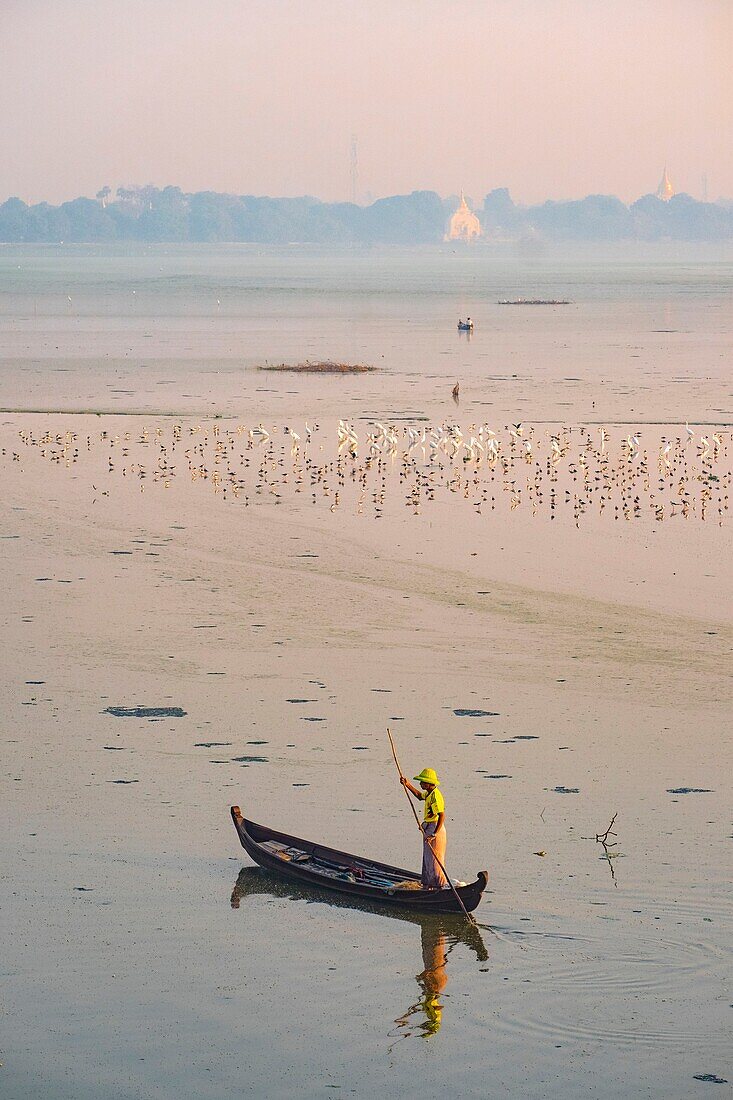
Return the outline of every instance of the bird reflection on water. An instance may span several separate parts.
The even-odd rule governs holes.
[[[393,910],[350,898],[342,898],[316,888],[305,889],[281,879],[260,867],[243,867],[239,873],[231,895],[231,907],[239,910],[242,900],[256,894],[306,901],[319,901],[338,908],[358,909],[420,926],[422,967],[416,978],[420,995],[394,1023],[397,1031],[389,1031],[400,1039],[415,1037],[429,1038],[438,1032],[442,1024],[443,1010],[442,994],[447,984],[447,959],[452,950],[460,943],[474,951],[478,961],[485,962],[489,956],[479,929],[469,924],[458,914],[423,914]]]

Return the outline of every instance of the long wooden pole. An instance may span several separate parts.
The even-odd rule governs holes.
[[[477,927],[477,923],[473,917],[466,909],[454,885],[451,880],[443,863],[433,850],[433,856],[440,867],[456,899],[468,922]],[[407,788],[402,786],[416,822],[418,828],[423,838],[423,843],[427,842],[418,816]],[[389,728],[387,728],[387,732],[396,766],[401,780],[404,776],[397,755],[393,739]]]

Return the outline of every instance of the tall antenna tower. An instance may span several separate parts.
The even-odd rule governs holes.
[[[350,154],[351,197],[351,203],[356,204],[357,200],[358,186],[358,160],[357,137],[353,133],[351,137]]]

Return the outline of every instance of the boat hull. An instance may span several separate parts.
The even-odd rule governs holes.
[[[305,863],[287,862],[263,845],[270,840],[305,852],[313,859],[347,869],[362,870],[372,875],[383,875],[385,879],[406,880],[419,880],[421,874],[353,855],[276,831],[243,818],[239,807],[232,806],[231,815],[242,846],[255,863],[292,881],[351,897],[363,899],[392,908],[397,907],[418,912],[449,913],[461,912],[460,906],[452,890],[391,890],[362,881],[350,881],[344,878],[330,877]],[[478,906],[488,881],[488,872],[481,871],[474,882],[455,888],[465,908],[469,913]]]

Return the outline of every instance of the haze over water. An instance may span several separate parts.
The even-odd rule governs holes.
[[[0,905],[9,919],[1,1080],[9,1098],[162,1097],[416,1095],[428,1079],[468,1096],[688,1098],[725,1092],[730,1066],[730,606],[730,256],[715,248],[523,255],[451,248],[348,250],[153,247],[139,250],[10,248],[0,256],[0,369],[5,737],[0,820],[7,867]],[[456,878],[490,870],[478,941],[458,921],[404,920],[302,894],[250,867],[227,816],[230,802],[258,821],[406,867],[419,866],[419,839],[395,777],[385,726],[390,725],[410,776],[427,764],[439,770],[448,808],[448,866]],[[481,507],[448,486],[453,472],[492,484],[488,466],[414,450],[406,466],[407,430],[459,424],[465,436],[485,423],[499,436],[505,459]],[[399,434],[397,457],[384,456],[361,508],[351,471],[361,470],[376,420]],[[324,377],[258,371],[262,363],[327,358],[373,363],[375,373]],[[603,476],[600,427],[609,430],[610,503],[602,509],[594,478]],[[337,448],[337,419],[354,424],[361,446],[354,461]],[[561,308],[497,306],[512,297],[569,298]],[[416,509],[409,494],[433,469],[435,492]],[[617,813],[610,861],[595,839]],[[160,717],[117,717],[115,708],[163,708]],[[224,492],[215,472],[235,472],[243,488]],[[475,318],[470,341],[455,331],[458,315]],[[682,473],[695,508],[676,504]],[[624,440],[638,434],[639,454],[624,459]],[[529,437],[537,452],[530,467],[520,448]],[[572,498],[586,491],[589,504],[579,517]],[[553,465],[552,436],[569,450]],[[631,485],[626,516],[619,486]],[[270,439],[248,438],[261,423]],[[526,490],[537,477],[543,501]]]

